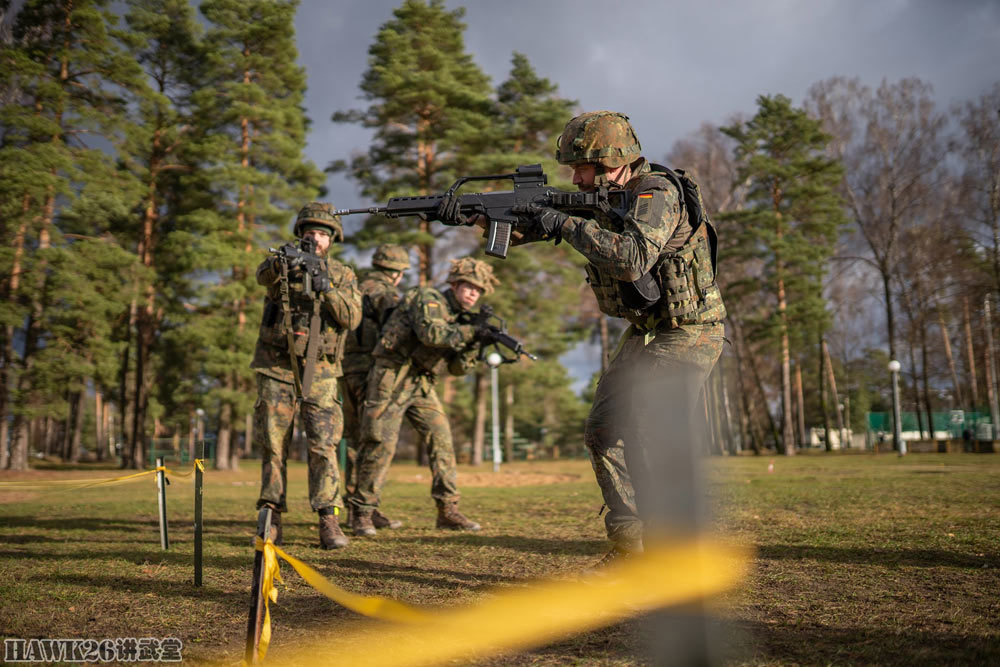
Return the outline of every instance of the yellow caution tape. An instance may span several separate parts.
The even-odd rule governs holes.
[[[204,459],[195,458],[194,461],[194,465],[203,473],[205,472],[204,461]]]
[[[411,623],[427,620],[425,613],[402,603],[389,599],[376,596],[365,596],[349,592],[335,585],[313,568],[285,552],[270,541],[263,542],[258,535],[255,542],[256,550],[265,550],[265,559],[267,555],[266,545],[270,544],[275,554],[289,563],[306,582],[321,593],[342,606],[365,616],[394,622]]]
[[[310,572],[308,583],[339,603],[348,597],[379,601],[379,605],[348,607],[375,618],[391,619],[384,604],[390,602],[395,611],[405,610],[403,618],[391,618],[407,623],[378,630],[378,641],[362,641],[370,637],[371,629],[363,627],[345,634],[340,628],[335,635],[280,658],[282,663],[310,665],[328,664],[328,655],[335,655],[342,664],[391,666],[430,665],[461,659],[468,660],[549,643],[560,638],[610,624],[650,610],[694,601],[731,589],[746,575],[751,557],[748,550],[705,541],[651,548],[646,554],[571,581],[540,582],[525,588],[498,591],[482,603],[433,614],[380,598],[363,598],[339,589],[312,570],[275,547],[275,553],[289,562],[299,573]],[[327,590],[318,586],[318,578]]]
[[[264,560],[262,572],[261,594],[265,605],[265,616],[260,636],[258,653],[261,660],[266,656],[271,637],[271,630],[269,608],[269,601],[277,601],[277,590],[274,586],[274,580],[284,583],[281,577],[279,565],[274,551],[277,549],[270,538],[262,545]],[[257,537],[256,542],[259,551],[261,549],[261,540]]]
[[[92,478],[68,480],[28,481],[0,481],[0,490],[28,490],[41,489],[74,490],[98,486],[114,485],[131,482],[147,476],[153,475],[160,471],[179,478],[186,478],[192,475],[194,468],[184,473],[178,473],[164,466],[160,466],[149,470],[111,478]]]

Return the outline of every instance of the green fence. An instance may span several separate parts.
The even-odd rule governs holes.
[[[969,428],[975,438],[979,424],[991,424],[990,416],[984,413],[955,410],[948,412],[933,412],[933,420],[935,431],[948,431],[951,438],[961,438],[964,430]],[[892,433],[892,415],[888,412],[869,412],[868,417],[868,431]],[[901,412],[901,432],[916,432],[920,430],[920,422],[923,421],[923,429],[925,433],[929,428],[926,413],[921,413],[919,422],[916,412]]]

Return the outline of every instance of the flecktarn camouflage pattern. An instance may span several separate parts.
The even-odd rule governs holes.
[[[464,281],[479,287],[488,295],[494,292],[495,285],[499,283],[498,279],[494,276],[492,266],[483,261],[468,257],[451,260],[451,267],[448,274],[447,283],[453,284],[459,281]]]
[[[582,114],[572,119],[567,125],[557,141],[556,159],[560,164],[573,165],[584,163],[599,164],[608,168],[616,168],[630,163],[639,158],[641,151],[641,146],[627,116],[618,112],[606,111],[595,111]]]

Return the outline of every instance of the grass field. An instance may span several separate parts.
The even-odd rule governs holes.
[[[774,473],[767,472],[769,458],[742,457],[710,460],[710,487],[716,506],[716,527],[727,539],[756,548],[753,571],[742,587],[712,604],[731,638],[719,655],[731,664],[1000,664],[1000,455],[913,455],[901,459],[893,455],[813,455],[775,459]],[[252,558],[250,545],[259,470],[248,460],[239,472],[210,472],[206,478],[204,587],[192,586],[192,486],[177,479],[168,489],[171,550],[160,551],[153,481],[56,493],[0,491],[0,637],[177,637],[183,640],[185,661],[234,664],[242,657]],[[416,605],[450,605],[477,601],[492,589],[543,577],[570,577],[604,554],[603,523],[597,516],[601,501],[587,461],[513,463],[497,476],[483,469],[459,468],[464,510],[484,525],[477,535],[436,532],[427,472],[409,463],[395,465],[384,506],[407,525],[333,553],[319,550],[315,519],[306,502],[305,467],[292,463],[284,548],[350,591],[393,598]],[[279,601],[271,607],[274,631],[271,658],[319,634],[368,623],[318,594],[286,566]],[[494,658],[479,664],[641,664],[637,621],[628,621],[517,655]],[[113,476],[117,470],[90,469],[3,474],[0,480]]]

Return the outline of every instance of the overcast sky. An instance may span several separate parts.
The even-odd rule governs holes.
[[[448,8],[466,7],[465,47],[496,85],[508,76],[512,51],[524,52],[539,74],[558,84],[561,96],[579,101],[580,110],[611,109],[630,115],[647,156],[661,160],[674,143],[707,122],[722,124],[734,113],[753,114],[757,95],[782,93],[800,104],[811,84],[835,75],[859,77],[869,85],[915,76],[933,85],[938,102],[944,107],[979,96],[1000,79],[1000,3],[995,0],[804,0],[698,1],[490,0],[463,3],[447,0]],[[358,88],[373,38],[402,0],[302,0],[296,22],[300,60],[308,74],[307,112],[313,123],[306,154],[320,167],[367,148],[368,132],[356,126],[331,123],[333,111],[364,107]],[[580,389],[599,364],[599,350],[583,344],[563,358]],[[352,182],[341,176],[330,176],[328,199],[340,207],[367,205]]]
[[[800,103],[810,85],[833,75],[858,76],[868,85],[915,75],[932,84],[942,106],[981,95],[1000,77],[1000,3],[995,0],[778,0],[669,2],[665,1],[523,0],[448,2],[448,8],[466,7],[466,48],[495,85],[507,78],[512,51],[524,52],[539,74],[558,84],[561,96],[578,100],[582,110],[613,109],[631,116],[646,155],[661,160],[676,140],[696,130],[702,122],[723,123],[733,112],[753,113],[757,95],[781,93]],[[313,123],[306,153],[319,167],[366,148],[369,133],[356,126],[331,123],[331,112],[364,106],[358,86],[367,63],[367,51],[379,27],[389,19],[401,0],[302,0],[296,22],[300,59],[308,74],[307,112]],[[328,178],[329,197],[339,208],[362,203],[355,185],[341,176]]]

